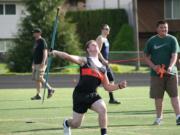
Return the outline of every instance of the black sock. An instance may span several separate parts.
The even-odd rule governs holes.
[[[101,135],[107,135],[107,129],[105,128],[101,128]]]
[[[66,119],[65,124],[68,128],[69,126],[68,121]]]
[[[109,96],[110,100],[114,100],[113,93],[111,92],[109,92]]]

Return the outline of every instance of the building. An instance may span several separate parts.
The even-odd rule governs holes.
[[[143,48],[146,41],[155,31],[156,29],[156,22],[159,20],[167,20],[167,21],[169,25],[169,32],[172,33],[180,32],[180,10],[180,0],[137,0],[138,16],[139,35],[140,43],[141,48]]]
[[[167,20],[169,24],[169,32],[172,33],[180,32],[180,13],[179,15],[180,9],[180,0],[137,0],[137,10],[138,21],[140,48],[143,49],[145,43],[150,36],[155,33],[156,26],[156,22],[159,20],[164,19],[162,20]],[[124,8],[128,14],[129,22],[130,25],[134,26],[134,11],[137,11],[135,10],[133,8],[133,0],[78,0],[72,1],[74,0],[68,0],[75,2],[74,4],[78,5],[78,3],[82,3],[82,1],[85,5],[81,7],[87,10],[105,9],[116,8]]]
[[[133,0],[86,0],[86,9],[89,10],[104,9],[116,9],[118,8],[125,9],[128,15],[128,19],[130,24],[132,25],[133,23],[133,13],[132,6],[133,8],[132,1]]]
[[[155,25],[158,20],[163,19],[167,20],[169,24],[169,29],[170,33],[173,33],[180,32],[180,13],[179,15],[180,9],[180,0],[137,0],[137,7],[139,34],[140,47],[143,48],[146,41],[155,31]],[[25,8],[23,0],[0,0],[0,53],[2,52],[6,52],[9,47],[13,44],[12,40],[14,39],[18,30],[18,25],[20,22],[20,18],[24,16],[25,14]],[[66,0],[72,9],[85,10],[107,9],[118,8],[124,8],[128,14],[129,22],[130,25],[134,26],[133,7],[133,0]]]
[[[16,34],[18,31],[18,24],[20,23],[21,19],[25,14],[25,9],[24,0],[0,0],[0,53],[3,53],[7,51],[13,44],[13,39],[15,39],[16,35]],[[91,10],[102,9],[119,8],[125,8],[129,16],[129,21],[131,25],[133,23],[132,16],[132,0],[67,0],[67,2],[70,6],[71,4],[71,8],[75,7],[75,9],[82,10]]]
[[[25,11],[25,7],[23,3],[23,0],[0,0],[0,53],[6,52],[9,47],[14,44],[13,43],[12,40],[14,39],[18,30],[18,28],[17,27],[20,22],[20,18],[24,15]]]

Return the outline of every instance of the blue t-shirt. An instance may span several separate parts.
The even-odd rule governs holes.
[[[101,53],[103,57],[107,60],[108,60],[109,56],[109,45],[110,47],[108,39],[106,37],[105,39],[102,46]]]

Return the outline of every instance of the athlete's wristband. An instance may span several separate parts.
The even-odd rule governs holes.
[[[119,89],[122,89],[120,82],[118,85]]]

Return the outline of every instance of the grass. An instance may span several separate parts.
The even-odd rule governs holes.
[[[114,73],[149,73],[149,71],[150,71],[148,67],[144,67],[142,66],[143,67],[139,67],[141,68],[137,71],[135,66],[129,65],[122,65],[114,64],[110,64],[110,66],[112,69]]]
[[[114,73],[147,73],[149,72],[149,68],[147,67],[140,67],[139,71],[135,70],[135,66],[127,65],[120,65],[116,64],[112,64],[110,65]],[[74,64],[71,65],[67,66],[66,66],[62,68],[62,67],[57,68],[53,69],[56,71],[54,72],[50,72],[50,74],[77,74],[79,71],[79,66],[78,66]],[[31,75],[30,71],[28,74],[28,72],[26,73],[20,73],[10,72],[8,68],[7,69],[7,65],[3,63],[0,63],[0,75]]]
[[[51,99],[45,100],[45,104],[41,104],[41,101],[31,101],[29,97],[33,96],[35,91],[32,89],[0,89],[0,135],[63,135],[62,122],[64,118],[71,116],[72,112],[72,88],[63,88],[57,90],[55,94]],[[164,113],[164,120],[162,126],[152,126],[152,122],[154,121],[154,105],[153,101],[148,98],[148,87],[129,87],[124,90],[115,92],[116,98],[120,97],[121,105],[108,105],[108,93],[100,88],[99,92],[107,104],[108,112],[109,123],[108,130],[108,135],[175,135],[179,134],[180,128],[175,125],[175,117],[170,104],[169,98],[165,94]],[[97,119],[97,114],[91,111],[88,111],[82,124],[81,128],[72,130],[72,135],[100,135],[99,130]]]
[[[6,64],[2,63],[0,63],[0,74],[5,74],[9,72],[9,69],[8,69]]]

